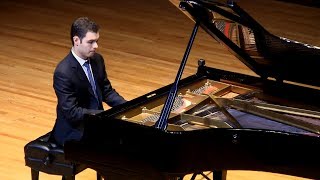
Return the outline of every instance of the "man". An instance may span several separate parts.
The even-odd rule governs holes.
[[[71,27],[71,34],[72,48],[70,52],[57,66],[54,73],[53,85],[58,101],[56,112],[57,113],[57,117],[55,125],[53,129],[53,137],[58,144],[63,145],[68,140],[80,140],[83,134],[83,119],[85,114],[95,114],[103,111],[102,101],[113,107],[126,102],[126,100],[113,89],[107,76],[103,57],[95,51],[98,47],[99,31],[99,26],[93,21],[86,17],[80,17],[74,21]]]

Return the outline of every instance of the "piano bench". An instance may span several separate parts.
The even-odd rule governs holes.
[[[31,168],[31,174],[32,180],[39,180],[39,172],[43,172],[48,174],[57,175],[61,175],[63,180],[75,180],[75,175],[87,168],[85,165],[72,162],[65,160],[63,147],[60,146],[54,143],[49,141],[50,136],[50,132],[26,144],[24,148],[25,158],[25,165]],[[101,180],[101,176],[97,173],[97,180]]]

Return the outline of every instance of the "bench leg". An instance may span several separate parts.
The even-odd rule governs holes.
[[[37,171],[31,168],[31,176],[32,180],[38,180],[39,178],[39,171]]]

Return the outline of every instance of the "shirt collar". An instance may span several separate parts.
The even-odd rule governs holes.
[[[85,60],[76,55],[76,53],[75,53],[73,48],[72,47],[71,51],[73,55],[80,64],[82,67],[86,61],[87,63],[87,60]]]

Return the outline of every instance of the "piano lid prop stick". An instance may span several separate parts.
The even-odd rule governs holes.
[[[168,125],[167,120],[171,111],[177,92],[178,88],[178,83],[181,78],[182,74],[188,58],[193,43],[198,29],[200,24],[200,21],[197,21],[194,26],[193,31],[186,49],[186,51],[183,58],[181,63],[175,80],[170,90],[167,98],[164,105],[159,118],[155,125],[155,128],[163,130],[166,130]]]

